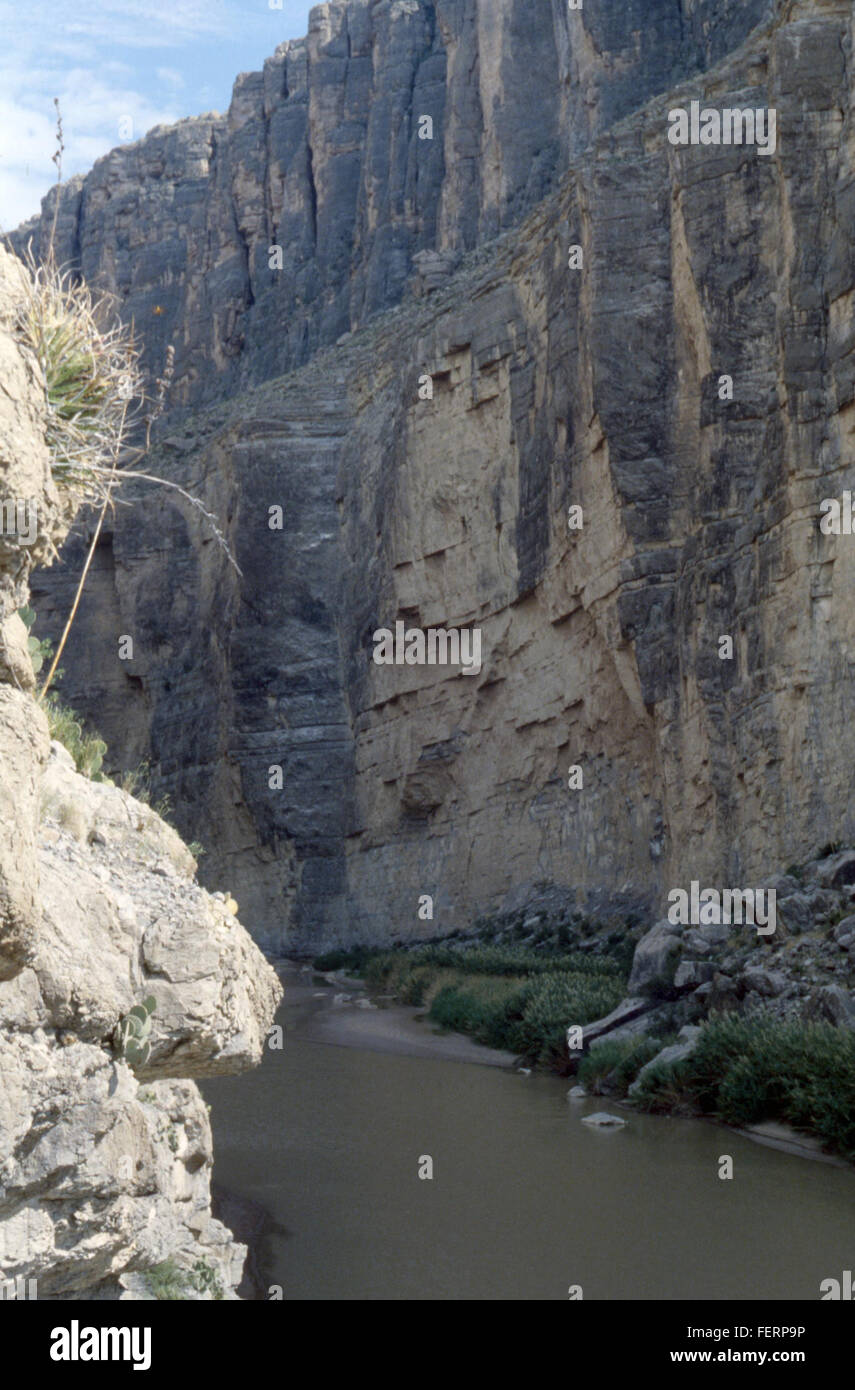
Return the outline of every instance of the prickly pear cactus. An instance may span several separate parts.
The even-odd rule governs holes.
[[[25,605],[18,609],[18,615],[25,624],[28,634],[28,648],[34,675],[39,674],[49,651],[49,644],[31,634],[31,630],[36,619],[36,613],[29,605]]]
[[[114,1046],[132,1068],[140,1067],[146,1064],[150,1055],[151,1016],[156,1009],[156,999],[149,995],[142,1003],[134,1006],[119,1021],[114,1030],[113,1037]]]

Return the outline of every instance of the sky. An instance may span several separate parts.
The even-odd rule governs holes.
[[[305,36],[312,0],[58,0],[0,0],[0,230],[8,231],[39,210],[40,200],[55,180],[56,116],[53,97],[59,97],[64,132],[63,179],[90,169],[95,160],[115,146],[141,138],[151,127],[189,116],[227,109],[235,76],[242,71],[258,71],[282,40]]]

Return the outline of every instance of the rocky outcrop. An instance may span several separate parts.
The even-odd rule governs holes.
[[[210,1213],[211,1132],[206,1108],[191,1078],[230,1073],[257,1064],[281,992],[274,973],[220,895],[213,898],[195,883],[195,860],[175,832],[148,807],[109,782],[91,782],[76,772],[70,753],[50,740],[46,716],[36,700],[26,630],[15,610],[26,599],[34,562],[49,557],[66,531],[74,500],[55,491],[46,444],[45,404],[34,362],[14,332],[22,270],[0,250],[0,478],[0,518],[4,522],[0,566],[0,1207],[0,1297],[81,1298],[153,1297],[146,1273],[167,1267],[197,1297],[234,1297],[246,1251]],[[148,995],[156,1002],[149,1058],[133,1072],[113,1040],[118,1020]],[[38,537],[14,530],[19,499],[38,522]]]
[[[139,1077],[201,1077],[239,1072],[258,1063],[279,993],[275,975],[227,906],[223,894],[214,899],[194,882],[196,863],[177,834],[150,809],[117,787],[89,782],[75,773],[71,756],[56,743],[42,785],[42,823],[39,846],[42,931],[31,964],[52,1023],[86,1042],[101,1043],[117,1020],[145,996],[156,998],[148,1061],[135,1069]]]
[[[187,831],[212,847],[203,872],[233,885],[259,940],[293,950],[450,931],[555,884],[587,912],[659,921],[674,885],[749,886],[829,840],[855,840],[848,755],[855,553],[850,538],[820,532],[820,503],[852,487],[853,336],[853,29],[849,3],[643,7],[552,7],[548,47],[543,17],[505,3],[489,29],[484,5],[438,5],[428,62],[444,63],[443,176],[435,169],[436,232],[409,201],[405,254],[373,262],[406,221],[376,210],[404,156],[387,159],[371,187],[359,125],[347,103],[365,95],[350,70],[382,25],[423,25],[431,6],[327,6],[315,11],[306,67],[318,247],[311,301],[296,261],[286,278],[300,304],[289,321],[297,351],[259,287],[229,361],[204,344],[199,307],[206,252],[169,282],[162,341],[182,326],[181,402],[194,399],[192,359],[222,400],[208,411],[166,420],[153,467],[199,490],[226,527],[244,578],[229,570],[193,509],[149,493],[105,536],[65,683],[72,702],[94,713],[112,749],[151,757]],[[109,157],[80,195],[81,256],[88,271],[123,257],[126,305],[150,304],[148,253],[129,249],[110,220],[122,205],[102,191],[106,171],[190,137],[176,130]],[[475,679],[442,668],[374,665],[372,634],[401,620],[409,627],[481,628],[485,661]],[[715,106],[774,107],[779,140],[772,159],[743,146],[671,146],[667,111],[695,100]],[[524,183],[501,127],[526,129],[514,105],[532,45],[543,60],[543,83],[525,83],[544,135],[563,127],[551,173]],[[274,373],[360,323],[360,330],[295,373],[228,399],[236,382]],[[45,632],[55,631],[69,605],[62,575],[35,595]],[[253,264],[274,223],[241,174],[238,220],[257,208]],[[219,254],[220,306],[245,293],[236,252]],[[391,309],[420,250],[452,259],[418,261],[417,296]],[[200,162],[200,189],[185,178],[191,225],[213,184]],[[135,666],[115,660],[116,636],[136,635]],[[143,168],[122,194],[157,196]],[[354,242],[332,251],[329,228],[353,227]],[[246,81],[231,126],[258,101]],[[280,197],[304,198],[296,165]],[[369,290],[382,263],[389,295]],[[568,508],[582,508],[583,526],[568,529]],[[299,221],[287,243],[300,256]],[[262,147],[246,125],[246,150]]]

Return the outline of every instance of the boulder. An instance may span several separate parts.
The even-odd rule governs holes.
[[[227,1299],[239,1279],[246,1252],[210,1214],[209,1181],[212,1159],[212,1140],[207,1108],[194,1083],[158,1082],[141,1087],[127,1065],[82,1042],[61,1047],[18,1033],[0,1041],[0,1067],[4,1080],[0,1095],[0,1273],[4,1279],[36,1279],[39,1299],[85,1298],[96,1285],[103,1297],[124,1298],[123,1277],[170,1259],[188,1269],[202,1259],[218,1279]]]
[[[108,1039],[121,1016],[150,994],[155,998],[150,1057],[140,1075],[184,1078],[233,1073],[257,1064],[282,989],[273,970],[222,898],[205,892],[193,879],[195,862],[176,832],[149,807],[110,783],[90,781],[77,773],[66,750],[54,744],[43,781],[39,855],[41,917],[30,961],[53,1026],[71,1031],[84,1042],[99,1043]]]
[[[770,970],[762,967],[749,967],[744,973],[743,978],[747,991],[757,993],[765,997],[777,997],[783,993],[789,982],[786,975],[782,972]]]
[[[758,886],[767,890],[774,890],[776,894],[776,905],[800,891],[799,881],[791,875],[778,873],[771,876]]]
[[[582,1117],[582,1122],[592,1127],[603,1128],[612,1128],[625,1127],[627,1122],[619,1117],[613,1115],[607,1112],[595,1112],[597,1113]]]
[[[687,1025],[680,1030],[677,1042],[664,1048],[652,1059],[641,1068],[635,1080],[628,1089],[628,1094],[633,1095],[640,1091],[645,1075],[655,1067],[680,1062],[692,1055],[696,1048],[702,1029],[691,1025]]]
[[[852,994],[838,984],[823,986],[813,991],[804,1008],[804,1018],[814,1020],[828,1022],[838,1027],[855,1029],[855,999]]]
[[[652,1006],[649,1000],[631,997],[625,999],[605,1017],[583,1026],[583,1047],[587,1049],[606,1037],[610,1040],[618,1036],[631,1036],[637,1033],[641,1034],[647,1031],[647,1022]]]
[[[738,988],[732,977],[724,973],[717,973],[713,978],[711,990],[707,997],[707,1004],[710,1012],[726,1012],[732,1010],[738,1002],[740,997]]]
[[[844,949],[851,951],[855,945],[855,914],[848,916],[840,921],[834,929],[834,940]]]
[[[722,945],[727,942],[733,929],[730,925],[722,923],[706,923],[698,926],[696,930],[702,939],[710,946]]]
[[[828,857],[819,863],[816,871],[818,880],[823,888],[832,889],[838,889],[848,885],[855,884],[855,850],[845,849]]]
[[[782,908],[778,911],[778,915],[784,926],[791,932],[796,934],[810,929],[813,923],[815,911],[812,894],[800,890],[788,896]]]
[[[663,919],[656,923],[639,941],[636,946],[627,991],[629,995],[651,997],[667,993],[673,988],[674,978],[681,954],[681,927]]]
[[[712,981],[715,973],[715,967],[712,962],[683,959],[679,964],[674,979],[674,988],[680,990],[689,990]]]
[[[684,932],[683,939],[684,949],[691,952],[694,955],[705,955],[709,953],[711,949],[711,944],[698,930],[692,929],[688,929]]]

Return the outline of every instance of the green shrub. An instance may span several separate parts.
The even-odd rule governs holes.
[[[566,1031],[569,1025],[583,1025],[604,1016],[617,1006],[624,994],[624,978],[578,969],[559,973],[549,973],[536,981],[527,1000],[518,1033],[520,1050],[533,1060],[553,1064],[566,1056]]]
[[[173,1257],[171,1257],[144,1272],[145,1280],[154,1299],[164,1301],[186,1301],[188,1297],[187,1290],[187,1272],[178,1268]]]
[[[223,1300],[224,1292],[216,1270],[204,1260],[198,1260],[194,1264],[192,1269],[187,1277],[188,1282],[197,1292],[210,1294],[213,1300]]]
[[[372,974],[386,980],[399,962],[436,968],[451,968],[465,973],[498,976],[528,975],[580,971],[586,974],[612,978],[622,977],[625,972],[618,961],[581,952],[550,954],[525,946],[495,947],[467,943],[457,947],[437,944],[424,946],[411,950],[399,950],[377,954],[372,963]]]
[[[315,969],[321,972],[327,972],[347,970],[351,975],[362,975],[368,963],[374,954],[370,947],[356,947],[349,950],[340,949],[331,951],[315,958],[312,963]]]
[[[581,1060],[578,1070],[579,1081],[590,1092],[596,1094],[600,1086],[607,1080],[610,1093],[624,1096],[644,1065],[653,1059],[662,1048],[667,1045],[668,1040],[647,1036],[602,1041]]]
[[[531,983],[521,978],[468,977],[462,974],[456,983],[445,985],[436,995],[431,1005],[429,1017],[444,1028],[469,1034],[486,1046],[519,1051],[519,1029],[525,1005],[531,989]]]
[[[679,1100],[698,1112],[741,1126],[775,1119],[819,1138],[828,1149],[855,1161],[855,1033],[829,1024],[742,1017],[729,1014],[704,1026],[695,1052],[682,1062],[654,1069],[646,1075],[638,1098],[645,1109],[658,1111],[671,1107]]]
[[[62,704],[55,694],[47,694],[43,705],[48,721],[51,738],[61,743],[73,757],[78,772],[95,782],[103,780],[101,771],[107,750],[107,744],[99,737],[86,733],[81,722],[70,709]]]
[[[224,1291],[216,1270],[204,1260],[197,1260],[190,1270],[179,1267],[172,1256],[143,1273],[150,1292],[156,1300],[188,1301],[189,1290],[209,1295],[215,1301],[224,1299]]]
[[[402,1001],[419,1006],[428,1003],[430,1018],[444,1028],[464,1032],[486,1045],[522,1053],[535,1060],[563,1064],[566,1060],[565,1037],[568,1024],[589,1022],[612,1010],[624,995],[625,975],[617,961],[571,951],[552,955],[524,946],[491,946],[468,942],[456,948],[440,942],[410,950],[400,949],[374,954],[365,966],[364,975],[370,987],[387,990]]]

